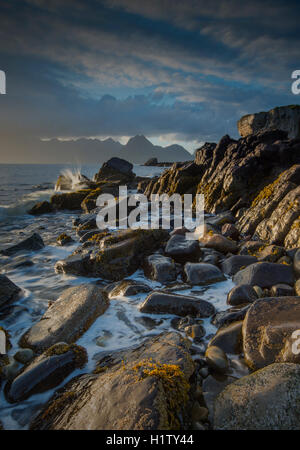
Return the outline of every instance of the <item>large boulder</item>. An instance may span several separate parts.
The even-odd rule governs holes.
[[[20,346],[31,348],[37,352],[41,352],[46,349],[59,342],[73,343],[86,331],[99,315],[103,314],[108,307],[109,303],[106,294],[97,286],[89,284],[84,284],[67,289],[46,311],[40,320],[21,337]]]
[[[30,237],[24,240],[19,243],[9,247],[0,251],[0,254],[7,256],[11,256],[14,255],[19,252],[24,251],[36,251],[42,249],[45,245],[42,238],[41,237],[38,233],[33,233]]]
[[[243,137],[256,133],[262,130],[267,130],[278,129],[287,132],[289,138],[300,138],[300,105],[291,105],[289,106],[285,106],[277,107],[267,112],[262,112],[243,116],[237,123],[239,133]]]
[[[54,210],[81,210],[81,204],[91,191],[88,189],[82,189],[77,191],[65,193],[58,193],[53,195],[50,200],[51,205]]]
[[[32,362],[8,385],[6,385],[6,395],[9,402],[17,402],[25,399],[34,394],[46,391],[58,385],[76,368],[82,368],[87,361],[87,354],[84,348],[73,344],[69,345],[65,343],[58,343],[47,350]]]
[[[201,252],[198,241],[196,240],[187,240],[184,235],[178,234],[174,234],[167,243],[165,250],[166,255],[172,257],[176,262],[183,263],[187,261],[198,261],[200,256]]]
[[[204,237],[199,239],[200,244],[202,247],[202,245],[207,248],[211,248],[220,252],[224,254],[231,253],[236,253],[238,249],[236,242],[221,235],[222,234],[207,233]]]
[[[108,361],[100,361],[95,375],[83,375],[72,380],[66,385],[63,391],[56,394],[43,409],[31,425],[31,429],[84,430],[166,430],[179,429],[183,424],[189,399],[190,379],[194,371],[194,364],[189,352],[190,341],[182,338],[180,334],[174,332],[164,334],[150,338],[134,349],[125,350],[118,355],[111,355]]]
[[[227,258],[221,263],[221,267],[224,273],[231,276],[235,275],[238,271],[256,262],[257,258],[253,256],[243,255],[234,255],[228,258]]]
[[[216,282],[223,281],[226,279],[225,277],[218,267],[208,263],[193,263],[187,262],[184,267],[184,278],[186,282],[192,285],[202,285],[211,284]]]
[[[34,215],[38,215],[45,214],[53,212],[53,208],[50,202],[46,201],[41,201],[43,202],[39,202],[31,208],[28,212],[29,214]]]
[[[295,341],[292,336],[293,332],[300,329],[300,297],[270,297],[257,300],[251,305],[245,317],[243,324],[243,348],[246,362],[254,370],[261,368],[274,362],[294,362],[300,363],[300,356],[293,351],[293,344]]]
[[[214,312],[214,306],[205,300],[194,297],[163,292],[164,291],[156,291],[149,294],[140,307],[140,311],[144,313],[173,314],[180,316],[187,316],[187,315],[203,317],[210,317]]]
[[[134,179],[135,176],[133,172],[132,173],[133,166],[131,163],[123,159],[117,157],[113,157],[108,161],[104,163],[99,171],[95,176],[95,182],[106,182],[119,181],[120,184],[126,184]]]
[[[257,292],[255,290],[252,285],[246,284],[242,284],[232,288],[229,292],[227,296],[227,304],[232,305],[230,306],[235,306],[243,304],[252,303],[258,298]]]
[[[242,284],[257,285],[263,288],[268,288],[279,283],[284,283],[293,286],[294,282],[294,275],[292,267],[288,265],[265,262],[258,262],[250,265],[244,269],[237,272],[233,278],[234,283],[238,285]]]
[[[174,262],[171,258],[158,254],[154,254],[145,258],[144,269],[145,275],[149,278],[164,284],[170,282],[175,281],[177,277],[176,266]]]
[[[219,430],[300,430],[299,413],[300,391],[300,364],[282,363],[280,364],[272,364],[256,372],[241,378],[228,386],[218,395],[215,402],[214,429]]]
[[[20,294],[21,290],[21,289],[12,282],[7,276],[3,275],[0,274],[0,307],[8,302],[13,301],[17,298],[18,294]]]
[[[91,247],[85,248],[84,246],[76,250],[74,254],[61,261],[58,261],[55,267],[58,272],[71,273],[77,275],[81,275],[95,277],[100,277],[108,280],[117,281],[131,275],[141,266],[145,256],[150,254],[159,249],[168,236],[167,230],[135,230],[127,229],[114,234],[97,239]]]

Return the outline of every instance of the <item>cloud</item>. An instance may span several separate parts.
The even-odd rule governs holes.
[[[178,3],[171,0],[153,0],[146,2],[135,0],[55,0],[51,2],[44,0],[14,0],[0,3],[1,24],[0,35],[1,69],[7,72],[7,95],[0,98],[0,106],[3,119],[0,124],[1,135],[12,139],[24,137],[131,135],[141,133],[159,139],[176,139],[187,142],[218,140],[225,132],[237,137],[236,122],[242,114],[263,110],[282,104],[295,103],[298,99],[291,95],[291,72],[298,68],[300,39],[298,31],[299,2],[291,0],[241,2],[236,0],[221,1],[187,0]]]

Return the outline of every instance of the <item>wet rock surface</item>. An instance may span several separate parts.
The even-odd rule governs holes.
[[[77,430],[81,429],[104,430],[167,430],[178,428],[188,399],[189,386],[189,380],[194,371],[194,364],[188,352],[189,342],[176,333],[167,333],[147,340],[142,345],[135,349],[126,351],[122,356],[123,363],[112,361],[95,375],[84,375],[76,378],[67,384],[63,391],[53,398],[34,421],[31,426],[32,429],[60,429]]]
[[[5,304],[12,301],[17,298],[20,294],[21,293],[21,289],[12,282],[8,277],[4,275],[0,275],[0,307]]]
[[[0,250],[0,254],[4,255],[5,256],[11,256],[17,254],[18,252],[25,251],[35,251],[40,250],[44,247],[44,243],[42,238],[41,237],[38,233],[34,233],[28,238],[27,238],[19,243],[2,250]]]
[[[259,263],[255,263],[236,273],[233,279],[234,283],[238,285],[245,284],[253,285],[257,285],[263,288],[267,288],[277,284],[282,283],[287,284],[293,286],[294,282],[294,275],[292,267],[288,265],[263,262]]]
[[[69,345],[64,343],[58,343],[51,347],[39,356],[24,369],[6,388],[6,396],[10,402],[17,402],[23,400],[36,393],[43,392],[58,385],[77,367],[82,368],[87,361],[87,355],[85,349],[74,344]]]
[[[89,327],[99,315],[103,314],[109,305],[107,297],[99,287],[87,284],[74,287],[67,290],[50,306],[41,319],[28,331],[23,335],[20,342],[23,347],[29,347],[38,352],[42,351],[59,342],[65,342],[69,344],[75,342]]]
[[[144,313],[159,313],[157,314],[165,313],[174,314],[180,316],[185,316],[189,315],[203,317],[210,317],[214,312],[214,308],[212,304],[204,300],[194,297],[176,294],[168,294],[170,293],[156,291],[149,294],[140,307],[140,311]]]

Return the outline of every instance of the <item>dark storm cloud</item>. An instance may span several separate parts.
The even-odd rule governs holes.
[[[7,138],[27,136],[44,137],[63,136],[130,135],[142,133],[148,136],[171,135],[185,141],[216,140],[226,133],[236,136],[236,121],[242,114],[268,109],[277,105],[299,102],[290,92],[292,70],[299,69],[300,39],[298,34],[300,11],[299,1],[214,1],[134,0],[57,0],[51,1],[39,0],[15,1],[0,3],[0,68],[7,73],[7,96],[0,96],[1,134]]]

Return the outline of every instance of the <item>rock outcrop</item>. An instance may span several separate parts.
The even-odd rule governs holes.
[[[237,123],[239,133],[243,137],[256,133],[261,130],[265,130],[278,129],[287,132],[289,138],[300,138],[300,105],[292,105],[288,106],[277,107],[267,112],[263,112],[245,115]]]

